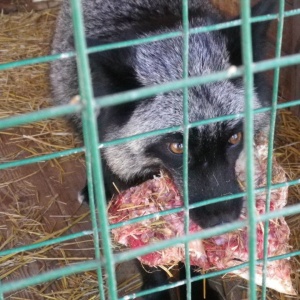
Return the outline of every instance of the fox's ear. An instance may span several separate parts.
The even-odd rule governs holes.
[[[252,35],[253,57],[253,61],[258,61],[264,58],[264,47],[266,40],[267,31],[271,21],[267,21],[259,22],[252,23]],[[224,30],[228,40],[227,45],[230,56],[230,60],[231,64],[237,66],[242,65],[241,35],[241,28],[240,26],[234,27]],[[251,14],[252,17],[264,15],[272,13],[276,10],[277,5],[277,1],[271,0],[262,0],[252,7]],[[233,20],[240,19],[239,15]]]
[[[90,54],[89,56],[91,64],[95,66],[101,66],[110,70],[117,73],[122,72],[122,68],[127,68],[132,65],[131,61],[134,56],[134,51],[135,51],[134,47],[126,47],[122,48],[119,48],[105,51],[97,52]],[[110,41],[105,41],[96,39],[86,38],[87,46],[92,47],[107,44],[112,42]]]
[[[126,47],[89,54],[89,59],[93,82],[95,96],[101,96],[105,94],[109,94],[133,89],[141,87],[141,83],[137,79],[134,68],[135,60],[135,47]],[[112,42],[88,38],[87,43],[88,47],[103,45]]]

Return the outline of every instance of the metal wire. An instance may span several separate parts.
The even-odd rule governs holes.
[[[114,261],[108,223],[107,214],[106,200],[100,155],[98,148],[99,141],[98,138],[98,133],[93,91],[91,81],[88,57],[86,50],[87,49],[82,12],[81,1],[75,0],[71,0],[71,7],[73,11],[72,17],[74,30],[74,37],[77,55],[77,63],[79,83],[80,92],[83,108],[82,120],[85,146],[86,150],[86,161],[87,175],[92,221],[94,236],[93,234],[96,259],[100,259],[101,255],[99,246],[100,242],[99,238],[98,229],[100,226],[101,236],[101,243],[103,246],[103,254],[105,258],[105,267],[107,275],[108,289],[108,295],[110,300],[117,300],[117,287]],[[99,289],[102,298],[105,297],[102,271],[99,266],[97,269]],[[99,211],[96,212],[95,202]]]
[[[255,189],[254,180],[254,151],[253,147],[254,131],[253,97],[254,97],[253,90],[254,75],[252,70],[253,62],[252,45],[251,24],[249,21],[251,14],[250,0],[243,0],[241,7],[241,21],[242,19],[241,30],[242,56],[245,69],[244,76],[245,98],[245,112],[244,133],[245,151],[247,159],[246,164],[247,207],[248,217],[248,225],[249,261],[249,281],[248,298],[251,300],[256,300],[256,286],[255,279],[256,267],[255,263],[256,259],[256,245],[257,241],[256,222],[256,213],[254,189]]]
[[[279,86],[279,82],[280,68],[276,68],[274,71],[273,89],[271,113],[270,126],[269,138],[268,143],[268,150],[267,173],[267,189],[266,202],[265,206],[266,208],[266,212],[270,212],[271,196],[271,191],[270,187],[272,183],[273,156],[273,149],[275,133],[275,129],[277,109],[277,102]],[[263,245],[264,249],[263,254],[262,282],[262,300],[266,300],[266,283],[267,267],[268,245],[269,219],[264,223],[264,238]],[[285,0],[280,0],[279,9],[279,13],[276,43],[275,57],[279,58],[281,54],[283,32],[284,20],[284,16]]]
[[[60,54],[40,57],[8,63],[0,64],[0,71],[33,64],[49,62],[59,59],[67,59],[76,56],[79,76],[80,93],[82,101],[80,104],[69,104],[0,120],[0,129],[2,129],[74,113],[82,112],[85,147],[78,148],[0,164],[0,170],[48,160],[81,152],[85,152],[91,208],[92,231],[84,231],[38,243],[0,251],[1,257],[52,245],[87,235],[93,235],[95,251],[95,260],[72,265],[36,276],[12,282],[0,283],[0,299],[4,299],[5,293],[73,274],[96,269],[101,300],[106,298],[103,277],[103,269],[108,277],[108,299],[118,300],[115,269],[115,263],[120,263],[148,253],[179,244],[185,244],[185,250],[188,254],[188,243],[195,239],[201,239],[221,234],[249,225],[249,262],[232,268],[191,278],[188,269],[186,280],[127,296],[121,299],[130,299],[185,284],[187,285],[187,299],[191,299],[191,282],[223,274],[247,266],[250,272],[249,295],[250,300],[256,299],[255,270],[256,263],[263,263],[265,271],[267,262],[299,255],[300,250],[271,258],[267,258],[267,237],[265,237],[265,254],[263,260],[256,260],[256,226],[258,222],[266,222],[265,232],[267,232],[269,219],[300,213],[300,204],[286,207],[279,211],[267,210],[264,215],[255,216],[255,193],[268,190],[268,206],[271,190],[280,187],[300,184],[300,179],[284,183],[271,185],[272,155],[274,136],[275,112],[279,109],[299,105],[300,100],[280,104],[276,103],[279,73],[280,68],[300,63],[300,53],[280,58],[283,19],[300,14],[300,9],[284,12],[284,0],[280,1],[279,26],[277,40],[276,58],[252,64],[251,23],[277,19],[277,14],[250,18],[250,0],[242,0],[241,19],[197,28],[189,28],[188,11],[188,0],[182,0],[183,30],[140,39],[103,45],[87,49],[85,39],[80,1],[71,0],[76,51]],[[185,235],[145,247],[116,254],[112,254],[109,230],[151,218],[151,215],[145,216],[109,226],[106,216],[106,204],[101,164],[99,152],[104,147],[109,147],[137,139],[148,137],[184,129],[184,165],[183,169],[184,183],[184,207],[161,212],[160,216],[181,211],[185,211]],[[247,192],[215,198],[192,205],[188,204],[188,133],[191,128],[211,123],[232,119],[238,117],[245,117],[245,139],[247,158]],[[89,71],[88,54],[102,51],[168,39],[183,36],[183,72],[182,79],[158,85],[94,99]],[[143,100],[147,97],[180,89],[183,89],[183,102],[184,112],[182,126],[167,128],[107,142],[99,142],[98,138],[95,112],[96,108]],[[228,28],[241,25],[242,30],[243,66],[211,74],[189,78],[188,74],[189,58],[189,35]],[[245,86],[245,112],[189,123],[188,108],[188,88],[198,85],[244,76]],[[189,209],[247,195],[249,217],[248,221],[239,221],[191,234],[189,232]],[[272,110],[267,186],[259,189],[255,189],[253,179],[253,120],[254,114],[266,112]],[[275,74],[272,107],[253,110],[252,102],[253,94],[253,77],[256,73],[275,69]],[[266,299],[265,276],[263,282],[263,299]],[[185,263],[189,266],[189,258],[187,254]]]

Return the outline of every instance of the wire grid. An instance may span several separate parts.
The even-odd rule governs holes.
[[[26,246],[0,251],[1,256],[13,254],[23,251],[28,251],[91,234],[94,236],[95,254],[95,260],[81,263],[17,281],[0,284],[0,299],[4,299],[4,293],[16,290],[76,273],[91,270],[97,270],[101,300],[105,298],[102,273],[104,268],[108,276],[108,298],[114,300],[118,299],[116,286],[115,263],[123,262],[145,254],[182,243],[188,248],[188,243],[194,239],[205,238],[221,234],[249,225],[249,241],[250,251],[249,262],[224,270],[197,276],[191,279],[188,272],[186,280],[134,294],[120,299],[128,299],[163,290],[187,283],[187,299],[190,299],[191,282],[220,275],[247,266],[249,267],[249,300],[256,300],[255,269],[257,263],[263,263],[265,268],[267,262],[299,255],[300,250],[290,253],[270,258],[266,256],[267,238],[264,242],[265,255],[263,260],[256,260],[256,222],[264,222],[267,230],[269,219],[300,213],[300,204],[286,207],[279,211],[272,211],[268,209],[264,215],[255,216],[255,194],[265,189],[254,189],[253,174],[253,118],[254,114],[271,111],[271,129],[269,139],[269,151],[267,189],[268,194],[267,203],[269,205],[271,190],[284,186],[300,184],[300,179],[280,184],[271,185],[272,171],[272,155],[276,114],[278,109],[300,105],[300,99],[282,104],[277,104],[277,98],[279,75],[280,68],[300,63],[300,53],[280,58],[280,52],[282,41],[282,31],[284,18],[300,14],[300,9],[284,12],[284,0],[280,0],[279,13],[270,15],[250,18],[250,0],[243,0],[241,7],[241,19],[229,22],[198,28],[189,29],[188,16],[188,0],[182,0],[183,14],[183,31],[164,34],[142,39],[99,46],[87,49],[83,26],[82,10],[80,1],[71,0],[76,51],[61,54],[35,58],[0,65],[0,71],[6,69],[72,57],[76,55],[78,68],[80,92],[82,103],[65,105],[23,115],[0,120],[0,129],[11,127],[52,117],[56,117],[82,111],[85,147],[40,156],[1,164],[0,169],[30,164],[85,151],[89,190],[95,190],[95,198],[90,192],[91,214],[93,230],[81,232]],[[124,223],[109,225],[106,216],[106,202],[104,190],[99,149],[127,142],[133,140],[176,131],[182,128],[184,132],[184,207],[158,213],[164,215],[181,211],[187,212],[192,208],[200,207],[209,203],[214,203],[247,195],[249,217],[248,221],[239,221],[179,237],[142,248],[121,253],[113,254],[111,249],[109,229],[124,226]],[[233,119],[239,117],[245,117],[245,139],[247,158],[247,191],[234,195],[220,197],[192,205],[188,203],[187,177],[188,173],[187,155],[188,145],[188,132],[190,128],[210,123]],[[102,51],[177,37],[183,35],[183,79],[157,86],[141,88],[137,91],[131,91],[94,99],[89,69],[88,54],[98,51]],[[154,131],[99,144],[95,111],[96,108],[125,103],[131,101],[139,101],[147,97],[171,91],[176,89],[183,89],[184,114],[182,127],[178,126]],[[242,30],[243,66],[203,76],[188,78],[188,47],[189,35],[202,32],[217,30],[241,25]],[[197,85],[238,77],[243,75],[246,93],[245,98],[245,112],[239,114],[224,116],[192,123],[188,123],[188,88]],[[252,57],[251,32],[251,23],[271,20],[279,18],[276,49],[276,58],[253,64]],[[253,110],[252,101],[254,73],[275,69],[272,107]],[[126,225],[152,218],[152,214],[132,220],[126,221]],[[185,231],[187,234],[189,217],[186,213],[185,222]],[[99,233],[101,232],[103,254],[100,252]],[[266,299],[266,288],[264,284],[262,299]],[[190,264],[188,255],[185,263]],[[100,213],[96,215],[96,207]]]

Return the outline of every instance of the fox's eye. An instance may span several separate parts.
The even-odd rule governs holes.
[[[243,133],[239,132],[235,134],[234,134],[229,138],[228,142],[233,145],[235,145],[239,143],[242,139],[242,134]]]
[[[170,151],[175,154],[183,154],[183,144],[181,143],[170,143],[169,146]]]

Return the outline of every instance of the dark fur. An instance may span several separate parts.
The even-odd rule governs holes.
[[[90,55],[90,63],[95,97],[163,83],[182,78],[182,38],[179,37],[132,47],[97,53]],[[181,0],[83,0],[87,41],[90,46],[182,30]],[[243,119],[237,119],[201,126],[190,130],[189,143],[189,200],[190,204],[224,195],[240,192],[235,173],[235,164],[243,148],[243,142],[233,146],[227,142],[234,133],[243,132]],[[113,182],[122,190],[151,178],[162,170],[166,170],[173,178],[178,187],[182,189],[182,156],[174,154],[168,148],[170,143],[182,142],[182,132],[128,142],[120,146],[106,148],[102,150],[106,190],[108,201],[114,192]],[[181,89],[140,101],[101,109],[98,119],[100,140],[105,141],[182,124],[183,113]],[[191,35],[189,49],[189,76],[195,76],[220,71],[228,68],[232,65],[241,65],[240,27],[220,31]],[[244,105],[244,91],[242,79],[238,78],[189,88],[189,122],[242,112]],[[79,93],[76,72],[76,64],[74,59],[54,62],[51,69],[51,79],[53,90],[53,97],[56,103],[65,103]],[[191,210],[191,218],[204,228],[210,227],[237,219],[241,211],[243,199],[239,198]],[[65,1],[59,17],[53,44],[53,54],[73,49],[72,29],[68,1]],[[189,7],[190,28],[222,22],[224,18],[205,0],[190,0]],[[254,61],[262,58],[262,43],[265,37],[267,22],[253,24]],[[268,105],[270,96],[265,91],[264,79],[259,75],[255,75],[255,96],[253,100],[256,108]],[[268,123],[268,114],[260,114],[255,116],[255,132],[266,130]],[[253,16],[271,11],[274,1],[262,1],[253,10]],[[80,127],[80,116],[73,116],[73,121]]]

